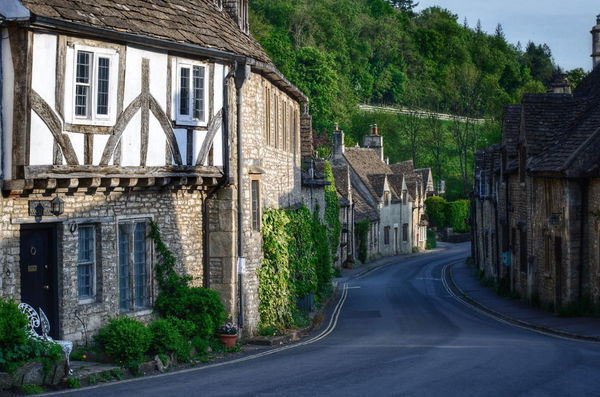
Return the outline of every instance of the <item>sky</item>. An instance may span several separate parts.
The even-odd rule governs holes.
[[[458,19],[461,24],[466,16],[470,28],[475,27],[479,19],[484,31],[494,33],[498,24],[502,25],[506,37],[509,42],[515,44],[520,41],[524,49],[529,40],[539,44],[546,43],[551,49],[555,62],[565,70],[569,70],[581,67],[588,72],[592,67],[592,61],[590,56],[592,49],[591,29],[596,23],[596,17],[600,12],[600,2],[596,0],[435,0],[414,0],[420,3],[415,10],[420,11],[427,7],[436,6],[445,8],[458,15]]]

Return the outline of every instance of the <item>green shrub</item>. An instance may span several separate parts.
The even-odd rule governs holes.
[[[430,223],[430,226],[438,228],[443,228],[447,226],[446,212],[445,208],[446,208],[447,201],[443,198],[439,196],[434,196],[429,198],[425,201],[426,215],[427,219]]]
[[[205,356],[208,352],[208,350],[210,346],[209,340],[198,336],[197,336],[192,339],[191,343],[193,348],[196,350],[196,354],[199,356]]]
[[[0,299],[0,350],[11,348],[18,345],[23,345],[27,343],[28,337],[26,331],[28,323],[29,322],[27,316],[19,310],[18,305],[14,302]]]
[[[437,247],[436,233],[432,230],[428,229],[427,232],[426,249],[432,249]]]
[[[79,388],[81,387],[81,383],[79,379],[75,378],[69,378],[66,380],[67,386],[67,387],[72,389]]]
[[[292,284],[292,292],[296,298],[301,298],[307,296],[308,294],[317,292],[317,282],[316,265],[315,244],[312,238],[312,216],[309,209],[303,205],[299,210],[290,210],[286,212],[288,222],[285,227],[288,237],[287,243],[288,249],[288,259],[290,270],[290,280]]]
[[[191,347],[188,341],[179,331],[173,323],[165,319],[160,319],[151,323],[148,327],[152,333],[152,343],[151,348],[154,353],[174,353],[178,361],[183,362],[187,362],[189,359],[191,351]]]
[[[150,236],[154,242],[159,258],[156,278],[161,291],[155,302],[154,308],[162,317],[173,317],[182,321],[175,323],[181,334],[191,338],[196,335],[206,338],[214,334],[217,327],[223,324],[226,318],[226,313],[217,292],[205,288],[188,286],[191,277],[178,275],[175,270],[176,258],[161,239],[159,227],[152,222]]]
[[[197,334],[197,328],[193,321],[178,318],[174,317],[167,317],[166,319],[178,330],[181,335],[189,339],[193,339]]]
[[[339,245],[341,232],[340,211],[339,201],[331,164],[328,160],[324,164],[324,181],[331,183],[325,186],[325,203],[324,216],[327,229],[328,239],[332,257],[335,256]]]
[[[370,226],[368,221],[360,221],[355,226],[355,230],[358,236],[358,258],[362,263],[366,263],[368,254],[368,238],[369,226]]]
[[[39,394],[43,393],[45,391],[39,385],[31,384],[24,384],[19,387],[19,388],[22,393],[26,395],[30,395]]]
[[[328,297],[332,290],[331,279],[332,281],[332,257],[329,245],[328,232],[327,227],[321,223],[318,215],[319,211],[317,206],[313,215],[313,239],[315,243],[316,255],[317,292],[317,298],[321,303]]]
[[[110,357],[126,367],[136,367],[143,360],[145,355],[149,350],[152,340],[152,332],[142,323],[128,317],[120,317],[111,319],[105,327],[101,328],[95,338],[101,349],[103,349]]]
[[[452,228],[454,232],[468,232],[470,228],[466,221],[469,216],[469,210],[470,204],[468,200],[459,200],[455,201],[446,203],[444,211],[445,215],[446,225],[447,226]]]
[[[198,287],[185,287],[176,288],[168,293],[161,293],[156,300],[155,305],[155,309],[162,317],[173,317],[193,323],[196,327],[195,333],[199,336],[206,338],[214,334],[215,330],[225,322],[227,316],[223,305],[217,292],[209,289]]]

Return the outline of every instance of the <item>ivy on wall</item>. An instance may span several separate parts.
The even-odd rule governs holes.
[[[332,262],[330,240],[327,226],[320,222],[318,207],[313,214],[304,205],[299,210],[265,209],[262,220],[263,246],[264,260],[258,272],[259,282],[259,307],[260,319],[259,328],[264,329],[270,328],[280,330],[294,326],[294,313],[298,312],[296,300],[315,293],[318,301],[323,302],[331,292]]]
[[[362,263],[366,262],[368,254],[368,241],[369,221],[360,221],[355,226],[355,232],[358,238],[358,258]]]
[[[330,185],[325,185],[325,219],[332,255],[335,256],[339,245],[341,226],[339,218],[339,213],[340,209],[335,182],[330,162],[326,161],[324,167],[325,181],[330,182]]]

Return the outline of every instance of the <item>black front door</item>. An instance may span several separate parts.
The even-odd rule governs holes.
[[[21,227],[20,244],[21,297],[21,301],[30,305],[37,311],[41,308],[47,316],[50,323],[50,335],[57,339],[59,333],[58,324],[57,301],[57,260],[56,237],[56,228],[51,225],[24,225]]]

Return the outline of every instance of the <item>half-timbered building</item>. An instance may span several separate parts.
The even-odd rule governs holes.
[[[167,244],[179,259],[180,270],[194,277],[194,284],[218,289],[230,314],[250,334],[258,323],[258,281],[255,272],[262,258],[260,224],[261,208],[289,206],[301,201],[300,160],[300,120],[305,96],[287,81],[248,32],[247,0],[95,0],[8,0],[1,4],[1,153],[2,193],[0,297],[16,298],[46,311],[55,337],[76,341],[85,339],[111,317],[124,314],[147,320],[157,291],[153,270],[156,260],[153,244],[147,239],[150,222],[157,223]]]

